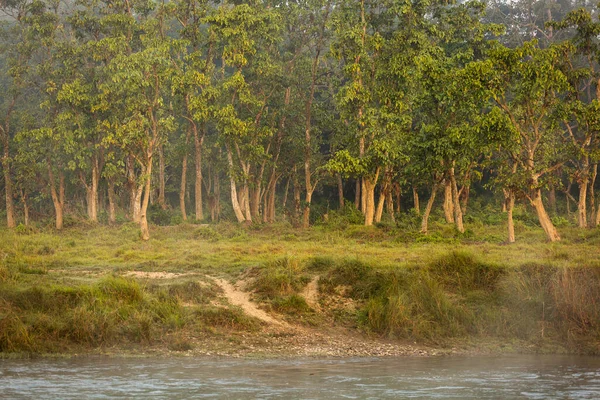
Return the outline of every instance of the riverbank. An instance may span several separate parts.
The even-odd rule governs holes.
[[[524,240],[511,246],[492,240],[496,232],[488,227],[462,237],[439,225],[428,240],[408,236],[385,227],[352,226],[334,230],[317,227],[302,231],[283,226],[240,227],[235,225],[155,227],[150,242],[139,242],[136,227],[128,224],[116,227],[71,227],[62,232],[0,230],[0,349],[2,356],[39,354],[184,355],[271,357],[434,355],[476,353],[600,353],[600,233],[596,230],[568,230],[562,243],[545,243],[539,232],[523,231]]]

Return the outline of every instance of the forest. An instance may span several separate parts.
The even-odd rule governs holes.
[[[166,223],[223,221],[269,224],[283,219],[300,228],[327,219],[329,208],[358,212],[365,226],[393,221],[406,211],[419,216],[420,232],[426,235],[431,211],[440,205],[446,222],[465,233],[464,220],[471,197],[487,198],[505,218],[507,242],[516,241],[513,217],[514,204],[525,204],[551,242],[561,240],[555,222],[557,202],[576,208],[572,222],[582,229],[600,224],[595,190],[600,147],[600,24],[597,7],[582,1],[453,2],[433,0],[260,0],[243,1],[173,0],[2,0],[1,6],[0,141],[5,202],[1,209],[8,229],[50,220],[59,231],[70,217],[109,224],[131,220],[139,225],[143,241],[150,238],[148,216],[152,211],[166,215]]]

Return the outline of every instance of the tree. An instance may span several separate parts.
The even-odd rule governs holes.
[[[561,151],[563,144],[559,128],[551,117],[561,100],[559,94],[567,88],[567,78],[557,67],[562,54],[555,48],[540,49],[535,41],[513,49],[498,45],[490,51],[489,58],[470,67],[485,77],[481,82],[489,91],[495,107],[491,112],[504,114],[510,122],[510,127],[518,135],[518,139],[511,143],[506,143],[502,150],[516,165],[514,173],[519,182],[519,189],[535,209],[540,223],[550,241],[559,241],[560,237],[545,209],[542,199],[542,191],[545,176],[565,163],[564,155]]]

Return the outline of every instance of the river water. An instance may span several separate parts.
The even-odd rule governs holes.
[[[0,398],[69,399],[151,398],[294,399],[382,399],[416,398],[429,399],[600,399],[600,358],[560,356],[518,356],[492,357],[438,357],[426,358],[410,357],[388,358],[263,360],[212,359],[184,357],[162,358],[89,358],[22,360],[0,360]]]

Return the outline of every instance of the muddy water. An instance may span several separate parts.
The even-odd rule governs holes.
[[[168,358],[79,358],[64,360],[0,360],[0,398],[69,399],[151,398],[296,399],[379,399],[383,398],[464,399],[600,399],[600,358],[553,356],[502,356],[495,357],[392,358],[374,359],[233,360],[180,357]]]

